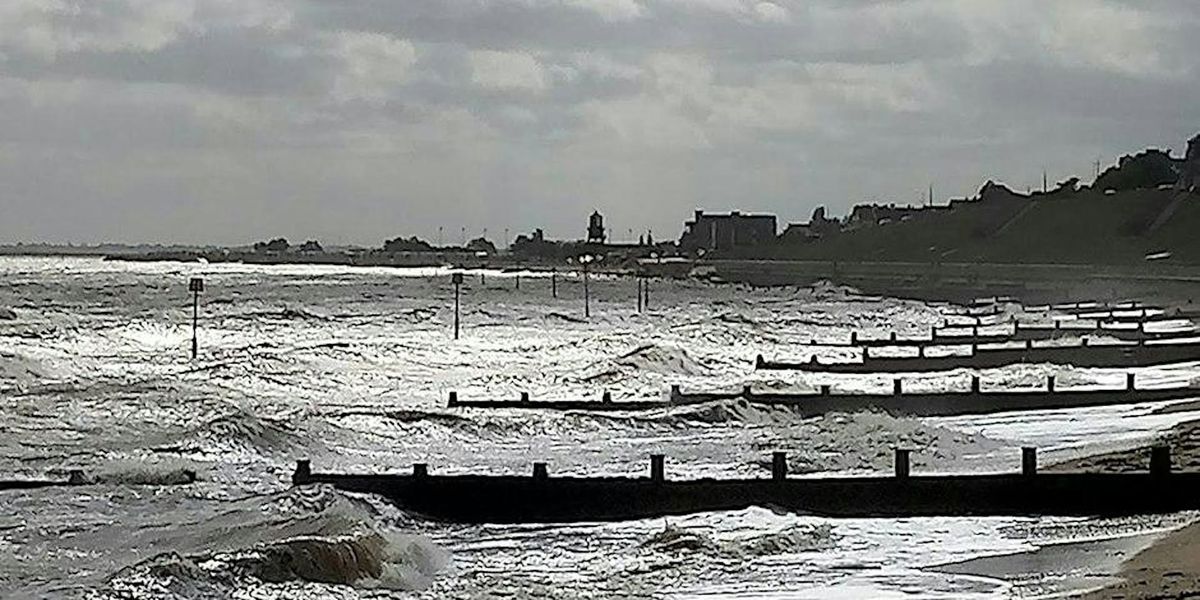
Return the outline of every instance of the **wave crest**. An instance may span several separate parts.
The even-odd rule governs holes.
[[[791,553],[808,552],[832,548],[836,541],[831,525],[824,523],[810,525],[799,524],[790,526],[775,532],[729,540],[717,540],[702,532],[689,530],[668,524],[660,531],[654,533],[641,543],[641,549],[673,554],[684,553],[698,553],[710,556],[730,558],[749,558]]]
[[[321,485],[290,489],[283,493],[244,500],[219,517],[203,524],[203,529],[191,532],[186,539],[201,541],[195,547],[165,553],[122,570],[108,580],[113,589],[160,590],[161,594],[139,593],[138,597],[229,597],[259,583],[306,582],[399,590],[419,590],[428,587],[436,575],[449,564],[449,554],[424,536],[401,532],[395,527],[411,521],[386,515],[367,499]]]
[[[638,347],[631,351],[612,360],[615,365],[663,375],[685,375],[694,376],[704,374],[708,369],[690,356],[687,351],[680,347],[665,345],[647,344]]]

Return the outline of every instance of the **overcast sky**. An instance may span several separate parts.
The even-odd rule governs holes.
[[[599,208],[618,239],[651,228],[657,238],[675,238],[694,209],[774,212],[784,221],[805,221],[818,204],[836,215],[863,201],[922,202],[932,182],[938,200],[972,194],[990,177],[1020,189],[1040,184],[1043,167],[1053,180],[1092,175],[1093,163],[1153,145],[1180,151],[1200,127],[1200,1],[930,0],[152,0],[1,0],[0,5],[0,241],[242,243],[270,236],[372,245],[400,234],[457,242],[461,227],[496,238],[541,226],[553,237],[582,237],[588,212]]]

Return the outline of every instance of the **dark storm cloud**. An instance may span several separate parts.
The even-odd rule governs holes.
[[[836,212],[863,200],[916,201],[933,182],[941,197],[971,193],[988,177],[1025,187],[1047,169],[1053,179],[1090,172],[1092,162],[1150,145],[1176,147],[1200,127],[1199,2],[979,0],[402,0],[9,0],[0,9],[0,239],[142,239],[238,242],[274,234],[374,243],[387,236],[445,231],[545,227],[554,235],[574,235],[593,207],[607,213],[615,232],[653,228],[658,236],[675,235],[692,208],[769,210],[799,221],[820,203]],[[74,208],[88,218],[61,218]]]

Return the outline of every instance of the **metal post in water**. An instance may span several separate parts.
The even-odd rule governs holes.
[[[552,298],[557,298],[557,268],[552,269],[551,277],[552,291]]]
[[[583,262],[583,282],[585,306],[585,318],[590,318],[590,297],[588,277],[590,260]]]
[[[198,296],[204,289],[204,283],[202,278],[198,277],[192,277],[189,282],[189,290],[193,295],[192,343],[191,346],[191,357],[194,361],[198,356]]]
[[[647,311],[649,310],[650,292],[650,285],[649,287],[650,279],[647,277],[643,277],[643,292],[644,296],[643,303],[643,309]]]
[[[515,277],[515,289],[519,291],[520,289],[520,284],[521,280],[520,275],[518,272]]]
[[[454,339],[458,340],[460,336],[460,288],[463,282],[463,277],[462,273],[454,273],[452,276],[452,282],[454,286],[455,293],[454,300]]]
[[[637,312],[642,314],[643,310],[643,278],[639,275],[635,275],[635,278],[637,286]]]

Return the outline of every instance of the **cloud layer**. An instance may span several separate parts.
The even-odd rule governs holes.
[[[587,212],[604,211],[617,239],[652,228],[657,237],[674,237],[693,208],[771,211],[797,222],[821,204],[836,214],[862,201],[921,202],[930,183],[940,198],[970,194],[988,177],[1022,188],[1040,183],[1043,168],[1055,179],[1091,174],[1093,163],[1147,146],[1175,147],[1200,129],[1200,2],[1178,1],[1026,0],[358,0],[5,0],[0,9],[0,240],[243,242],[271,235],[373,244],[399,234],[456,240],[461,228],[495,237],[537,227],[562,237],[582,235]]]

